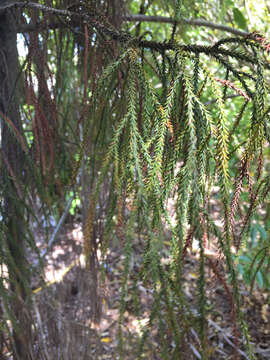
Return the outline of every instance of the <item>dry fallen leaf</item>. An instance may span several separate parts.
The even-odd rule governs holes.
[[[112,338],[108,337],[105,337],[101,339],[101,342],[106,343],[108,343],[112,341]]]
[[[263,320],[266,322],[268,322],[269,316],[269,306],[268,304],[264,304],[262,307],[261,313],[262,315]]]

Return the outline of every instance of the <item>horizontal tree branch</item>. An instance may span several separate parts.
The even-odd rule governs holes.
[[[97,32],[121,43],[128,43],[132,46],[151,49],[162,53],[167,50],[174,50],[179,49],[197,54],[202,53],[215,57],[217,61],[221,61],[219,57],[220,54],[235,58],[239,60],[252,63],[257,63],[253,56],[243,55],[236,51],[228,50],[221,47],[226,43],[234,43],[238,45],[245,43],[248,39],[232,38],[218,41],[214,46],[190,45],[180,45],[173,41],[166,42],[149,41],[134,37],[133,37],[127,32],[115,29],[109,24],[102,23],[95,14],[90,14],[81,9],[75,11],[58,9],[29,1],[25,2],[15,1],[13,2],[6,2],[4,5],[0,6],[0,12],[10,9],[22,8],[33,9],[53,14],[59,17],[63,18],[63,22],[58,23],[64,26],[70,27],[75,24],[86,23],[90,26],[96,29]],[[230,30],[237,31],[237,35],[245,36],[250,35],[251,40],[253,35],[221,25],[218,25],[220,29],[221,27],[225,30]],[[145,19],[144,15],[130,15],[125,17],[126,21],[136,21],[139,19]],[[38,29],[45,27],[50,29],[50,24],[42,22],[34,25]],[[204,20],[193,20],[198,26],[207,23],[213,27],[215,25]],[[28,25],[33,31],[33,24],[26,24],[23,29],[26,31]],[[269,63],[265,63],[264,66],[268,69],[270,67]],[[243,79],[239,76],[239,81],[244,83]],[[174,21],[174,20],[166,17],[167,21]],[[229,70],[233,72],[233,67]],[[18,27],[16,31],[20,31]],[[251,97],[251,93],[247,95]]]
[[[72,11],[65,9],[59,9],[55,8],[45,5],[29,1],[25,2],[15,1],[13,2],[6,2],[0,6],[0,14],[7,10],[15,9],[20,8],[33,9],[49,13],[57,16],[61,16],[67,18],[67,20],[75,19],[76,21],[85,22],[92,26],[96,28],[96,30],[111,37],[112,39],[117,40],[121,42],[125,42],[132,39],[132,36],[126,32],[117,30],[109,27],[100,22],[93,16],[91,16],[85,12],[81,11]],[[22,26],[19,23],[17,26],[17,32],[22,32],[22,28],[26,33],[28,24]],[[50,24],[46,24],[46,28],[50,28]],[[33,25],[34,24],[29,24],[32,28]],[[37,24],[38,29],[39,24]]]
[[[201,26],[223,31],[239,36],[246,36],[250,33],[243,31],[239,30],[225,25],[213,23],[203,19],[182,19],[176,22],[179,24],[183,23],[186,24],[196,26]],[[166,23],[171,23],[171,24],[175,23],[175,19],[174,19],[170,17],[156,16],[138,15],[126,15],[128,16],[124,16],[124,20],[132,22],[145,22]]]
[[[79,16],[79,13],[63,9],[58,9],[46,6],[38,3],[30,2],[24,2],[16,1],[12,2],[6,1],[0,7],[0,13],[8,9],[17,8],[30,8],[47,12],[53,13],[53,14],[66,17]],[[198,26],[207,27],[218,30],[225,31],[237,36],[247,36],[248,32],[243,31],[225,25],[213,23],[203,19],[182,19],[176,22],[180,24],[182,23],[194,26]],[[168,23],[175,24],[175,19],[168,17],[158,16],[136,15],[127,15],[123,16],[123,21],[134,22],[145,22]],[[34,31],[39,25],[33,24],[23,24],[20,26],[18,26],[17,31],[20,32]],[[60,23],[56,24],[54,23],[51,27],[56,28],[64,25]]]
[[[115,40],[121,43],[129,43],[134,46],[151,49],[161,52],[168,50],[182,49],[182,50],[198,54],[201,53],[216,57],[217,60],[220,61],[218,56],[221,54],[232,57],[245,62],[256,63],[256,60],[252,56],[244,55],[236,51],[225,50],[221,45],[228,43],[234,43],[240,45],[247,40],[238,38],[221,40],[215,46],[187,45],[180,45],[175,42],[163,42],[149,41],[133,37],[127,32],[118,30],[107,24],[102,23],[95,14],[90,14],[80,9],[77,11],[58,9],[29,1],[25,2],[17,1],[12,2],[7,2],[0,6],[0,12],[10,9],[22,8],[33,9],[53,14],[59,17],[63,18],[63,23],[59,22],[59,26],[70,26],[84,22],[96,29],[98,33],[108,36],[113,40]],[[241,36],[245,36],[250,35],[250,40],[253,36],[245,32],[222,25],[218,25],[202,20],[186,20],[186,22],[200,26],[209,26],[213,28],[217,28],[232,32]],[[33,31],[36,25],[36,29],[46,28],[50,28],[50,24],[42,22],[35,24],[18,25],[17,31],[27,31],[27,27]],[[123,17],[127,21],[136,21],[145,19],[149,19],[153,21],[158,21],[159,17],[150,17],[143,15],[127,15]],[[174,22],[174,20],[170,18],[164,18],[166,22]],[[264,66],[268,69],[270,67],[269,63],[265,63]],[[56,23],[52,24],[54,28],[58,25]]]

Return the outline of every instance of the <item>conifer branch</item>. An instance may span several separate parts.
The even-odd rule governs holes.
[[[151,16],[138,14],[136,15],[125,15],[121,18],[125,21],[130,22],[153,22],[157,23],[182,24],[180,23],[195,26],[212,28],[212,29],[224,31],[232,34],[238,36],[244,37],[249,35],[249,33],[226,25],[218,24],[208,21],[204,19],[183,19],[177,20],[171,17],[159,16]],[[0,6],[0,14],[5,11],[9,9],[18,8],[30,8],[43,11],[52,13],[56,15],[68,17],[74,16],[78,16],[78,13],[71,11],[67,9],[58,9],[41,4],[36,3],[28,1],[26,2],[15,1],[13,2],[6,2]],[[40,24],[20,24],[17,29],[18,32],[24,32],[33,31],[40,27]],[[49,25],[50,28],[54,28],[63,27],[63,23],[57,22],[59,23],[53,23]],[[89,16],[86,14],[80,14],[84,19]]]

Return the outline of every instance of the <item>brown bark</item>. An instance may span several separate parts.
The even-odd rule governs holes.
[[[32,359],[31,352],[31,324],[29,321],[25,305],[27,298],[27,285],[28,279],[26,262],[25,257],[25,237],[24,218],[25,214],[24,205],[24,190],[25,184],[23,184],[24,170],[24,152],[21,145],[8,122],[12,123],[12,127],[22,134],[22,128],[19,110],[19,100],[18,87],[19,69],[16,32],[14,24],[14,19],[15,13],[10,10],[0,13],[0,109],[2,114],[1,119],[1,150],[2,164],[1,179],[2,185],[4,210],[3,217],[3,221],[5,229],[5,239],[7,246],[8,257],[7,263],[9,275],[10,291],[10,302],[9,306],[15,320],[13,326],[14,353],[16,359],[24,360]]]

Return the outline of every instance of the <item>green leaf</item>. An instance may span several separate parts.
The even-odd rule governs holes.
[[[252,260],[250,256],[251,255],[241,255],[240,257],[239,255],[239,260],[243,263],[250,263]]]
[[[259,224],[256,224],[256,227],[260,233],[261,236],[263,240],[266,240],[267,238],[267,233],[263,227]]]
[[[263,277],[261,271],[257,271],[259,272],[256,274],[256,280],[260,288],[263,288]]]
[[[268,273],[262,272],[262,273],[264,288],[269,289],[270,289],[270,282],[268,276],[269,276]]]
[[[247,23],[245,18],[242,12],[237,8],[233,8],[234,20],[238,26],[238,27],[242,29],[246,29],[247,27]]]
[[[257,232],[257,228],[255,226],[251,228],[250,235],[251,237],[252,245],[255,243],[256,239]]]
[[[245,270],[242,264],[238,264],[238,265],[237,267],[239,272],[243,277]]]

